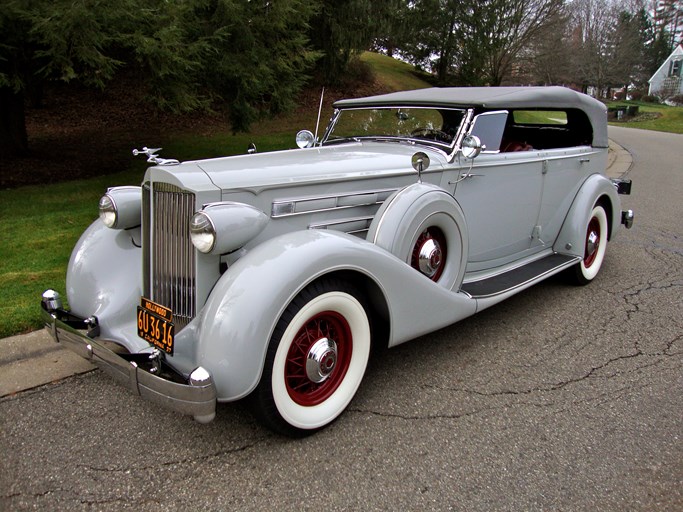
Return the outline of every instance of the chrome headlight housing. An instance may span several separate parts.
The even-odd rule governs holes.
[[[141,187],[126,186],[110,188],[105,195],[100,198],[99,203],[99,217],[106,226],[113,229],[127,229],[139,226],[141,223]]]
[[[207,254],[223,254],[232,252],[239,249],[262,232],[268,223],[269,217],[263,212],[247,204],[230,202],[207,204],[192,217],[190,224],[190,233],[191,241],[198,251]]]
[[[210,253],[216,245],[216,230],[210,217],[202,211],[199,211],[193,216],[190,223],[190,236],[193,244],[201,253]]]

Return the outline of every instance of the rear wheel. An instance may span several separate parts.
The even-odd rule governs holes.
[[[286,309],[276,327],[269,345],[262,378],[253,396],[256,416],[269,428],[287,435],[302,436],[328,425],[341,414],[355,394],[363,378],[369,357],[371,343],[370,326],[365,306],[359,300],[360,294],[346,282],[329,279],[314,283],[303,290]]]
[[[608,221],[605,209],[599,204],[593,208],[586,230],[586,234],[584,244],[584,255],[582,261],[573,267],[570,275],[574,283],[580,285],[585,285],[591,282],[598,274],[604,260],[607,245],[608,229]]]

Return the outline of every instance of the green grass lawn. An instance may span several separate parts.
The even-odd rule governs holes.
[[[72,248],[82,232],[97,216],[97,202],[108,186],[138,182],[142,171],[138,169],[132,169],[125,173],[47,186],[36,186],[0,191],[0,237],[3,241],[0,259],[0,287],[3,299],[0,305],[0,338],[39,327],[38,304],[41,293],[48,287],[54,287],[63,293],[66,267]]]
[[[38,299],[45,289],[52,287],[61,292],[65,292],[65,272],[72,248],[85,228],[97,217],[97,202],[109,186],[124,185],[139,185],[144,174],[145,162],[131,157],[130,169],[118,174],[45,186],[32,186],[0,191],[0,236],[3,242],[0,246],[0,288],[3,300],[0,306],[0,338],[40,328]],[[161,156],[186,160],[244,153],[249,143],[254,142],[260,152],[294,147],[295,132],[304,128],[314,130],[318,105],[310,109],[300,109],[289,115],[256,124],[250,134],[232,134],[229,130],[217,131],[211,135],[179,134],[164,142]],[[378,81],[392,91],[428,87],[427,82],[421,80],[410,65],[378,54],[364,53],[361,59],[373,67]],[[662,113],[660,118],[641,122],[620,123],[618,125],[683,133],[683,109],[640,103],[642,111]],[[323,127],[329,117],[331,111],[325,110],[320,121]]]
[[[78,180],[46,186],[32,186],[0,191],[0,236],[3,242],[0,252],[0,288],[4,300],[0,305],[0,338],[40,328],[38,304],[43,291],[48,288],[54,288],[61,293],[65,292],[66,267],[73,247],[82,233],[98,216],[98,201],[108,187],[122,185],[140,185],[146,164],[141,158],[136,160],[131,157],[131,167],[125,172],[84,180]],[[245,153],[250,142],[254,142],[260,152],[294,147],[294,130],[278,133],[266,122],[257,133],[233,135],[227,132],[201,137],[191,134],[176,136],[165,146],[161,156],[178,157],[183,160]]]
[[[609,123],[613,126],[619,126],[683,134],[683,107],[674,107],[643,102],[629,101],[620,101],[618,102],[609,102],[608,107],[614,107],[624,105],[628,106],[633,105],[639,106],[639,113],[645,115],[640,115],[622,122],[616,121]],[[647,114],[657,114],[657,116],[652,116]]]

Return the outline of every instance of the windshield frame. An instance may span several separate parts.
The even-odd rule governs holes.
[[[463,136],[470,117],[468,108],[444,106],[443,107],[408,104],[395,105],[365,105],[361,107],[335,108],[334,112],[320,141],[320,146],[346,142],[359,142],[365,140],[369,140],[383,142],[405,142],[411,144],[418,144],[437,149],[448,155],[453,153],[459,147],[459,143]],[[330,138],[341,116],[343,111],[376,110],[397,110],[400,109],[415,109],[445,111],[455,111],[461,113],[461,120],[452,141],[449,143],[417,137],[404,136],[378,135],[362,135],[346,137],[337,141]]]

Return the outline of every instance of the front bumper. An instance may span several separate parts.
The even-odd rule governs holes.
[[[57,294],[50,290],[44,294],[41,304],[42,317],[45,326],[55,341],[95,364],[111,376],[119,383],[134,393],[174,411],[193,416],[199,423],[208,423],[214,419],[216,406],[216,388],[211,375],[202,367],[195,368],[188,380],[166,365],[157,357],[148,353],[134,354],[116,352],[105,346],[106,342],[95,338],[99,330],[95,318],[84,319],[76,316],[62,308]]]

